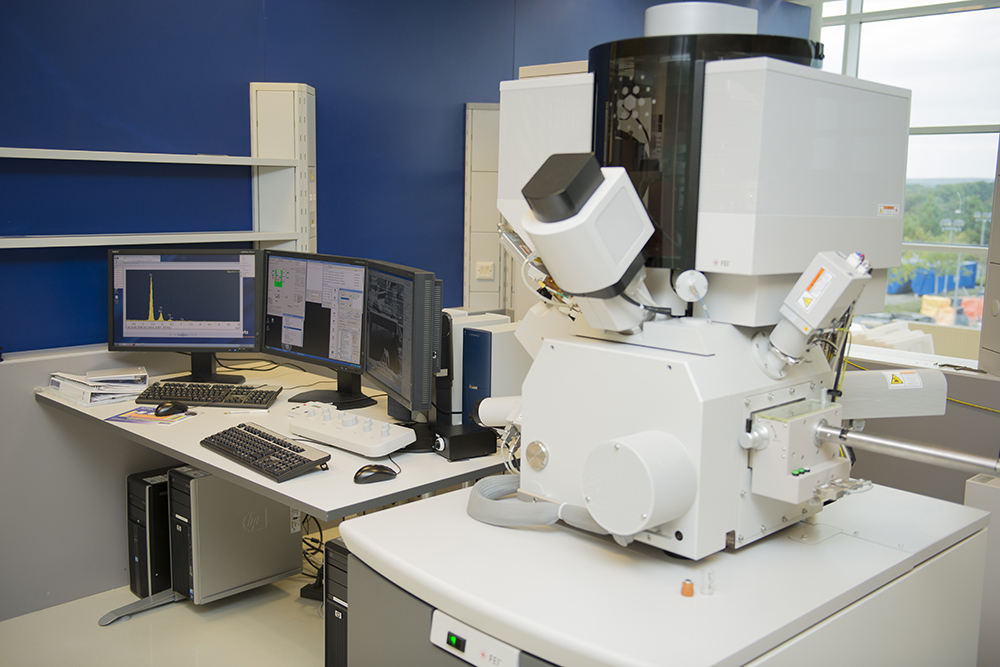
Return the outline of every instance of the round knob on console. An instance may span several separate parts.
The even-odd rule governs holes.
[[[754,426],[750,432],[746,432],[738,434],[738,441],[741,447],[745,449],[751,449],[760,450],[766,448],[769,442],[770,433],[765,426],[759,424]]]

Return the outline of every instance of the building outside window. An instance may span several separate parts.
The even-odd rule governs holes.
[[[1000,131],[1000,0],[936,4],[926,0],[832,0],[822,4],[821,37],[825,49],[824,70],[912,90],[910,141],[908,149],[902,267],[891,272],[884,313],[856,315],[856,321],[872,327],[891,322],[894,328],[933,334],[896,336],[902,346],[912,345],[913,351],[926,351],[927,340],[933,340],[935,354],[976,359],[983,313],[987,258],[997,174]]]

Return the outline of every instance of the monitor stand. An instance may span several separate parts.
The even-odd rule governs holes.
[[[314,402],[331,404],[341,409],[354,409],[366,407],[377,404],[376,400],[365,395],[361,389],[361,376],[357,374],[338,370],[337,375],[338,390],[312,390],[300,393],[288,399],[291,402]]]
[[[246,379],[241,375],[215,374],[215,354],[206,352],[193,352],[190,354],[191,360],[191,375],[168,379],[172,382],[242,384]]]

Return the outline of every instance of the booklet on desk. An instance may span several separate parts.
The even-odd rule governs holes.
[[[105,421],[135,424],[144,423],[172,424],[196,416],[196,412],[190,411],[162,416],[155,415],[155,406],[138,406],[123,413],[106,418]]]

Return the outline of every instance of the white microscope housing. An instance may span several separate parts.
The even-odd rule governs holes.
[[[641,173],[617,167],[600,168],[588,152],[551,156],[522,189],[530,210],[516,221],[526,243],[535,251],[552,299],[534,307],[517,333],[534,359],[523,385],[518,424],[522,454],[518,498],[551,505],[564,517],[570,509],[624,545],[636,540],[693,560],[748,544],[816,514],[827,503],[857,489],[844,449],[813,437],[817,427],[850,419],[849,408],[836,400],[846,352],[846,331],[857,304],[881,304],[887,267],[899,264],[910,93],[766,57],[705,63],[700,136],[690,141],[701,151],[695,194],[696,225],[650,220],[651,203],[671,194]],[[648,165],[667,159],[640,115],[633,114],[614,139],[629,131]],[[916,395],[933,385],[934,397],[911,402],[925,414],[944,412],[941,382],[911,387]],[[655,108],[662,94],[653,89],[646,101]],[[659,258],[651,262],[648,248],[659,242]],[[670,259],[667,246],[683,250]]]

